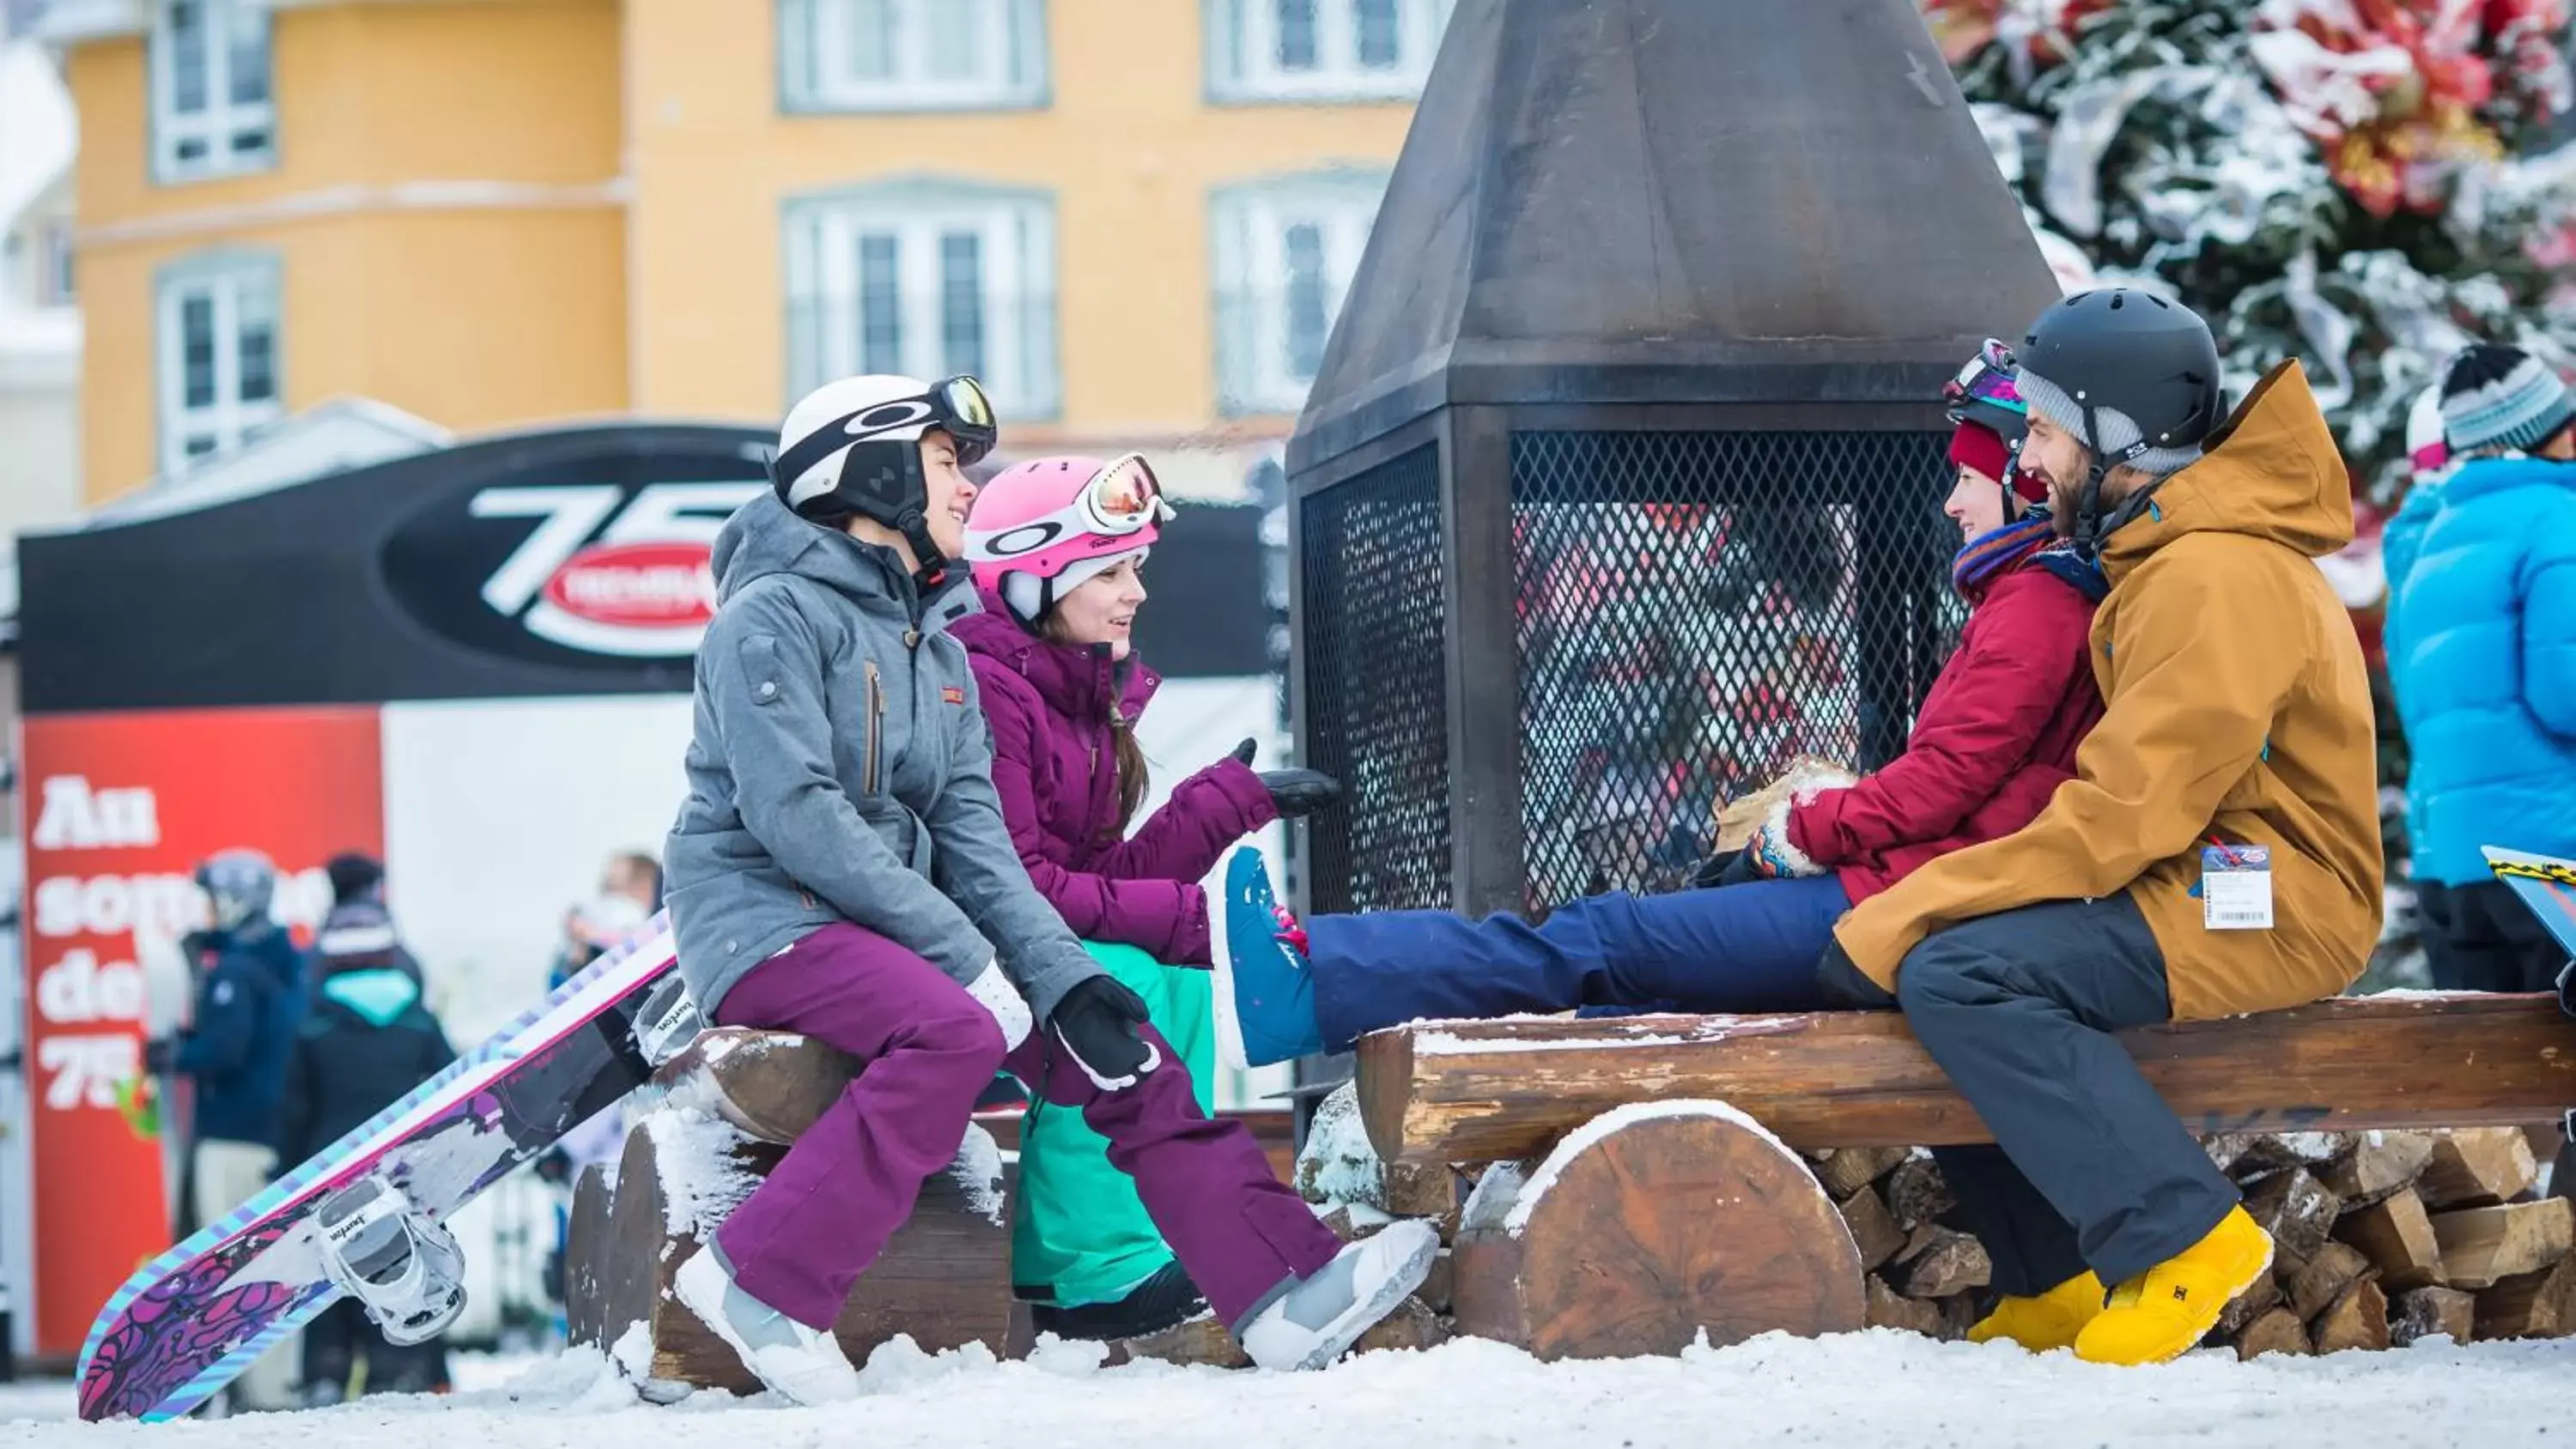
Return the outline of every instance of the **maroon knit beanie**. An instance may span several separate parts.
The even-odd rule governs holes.
[[[1963,421],[1956,426],[1947,455],[1954,468],[1965,465],[2000,481],[2008,479],[2014,491],[2027,503],[2045,502],[2046,490],[2035,478],[2014,468],[2011,450],[1999,434],[1975,421]]]

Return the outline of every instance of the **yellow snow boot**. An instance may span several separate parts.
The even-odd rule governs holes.
[[[2079,1359],[2100,1364],[2141,1365],[2168,1362],[2189,1350],[2208,1334],[2229,1302],[2255,1284],[2272,1265],[2274,1240],[2239,1207],[2231,1209],[2222,1222],[2189,1249],[2114,1288],[2106,1309],[2079,1333],[2074,1348]]]
[[[1972,1344],[2004,1339],[2037,1354],[2072,1346],[2085,1326],[2104,1311],[2105,1287],[2090,1269],[2036,1297],[2003,1296],[1992,1311],[1968,1330],[1966,1337]]]

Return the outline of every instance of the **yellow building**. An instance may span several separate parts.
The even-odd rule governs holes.
[[[977,372],[1005,410],[1007,447],[1255,445],[1283,436],[1311,378],[1452,0],[52,0],[41,31],[60,49],[80,120],[77,257],[87,335],[82,403],[86,494],[93,502],[203,465],[264,424],[339,396],[369,397],[459,433],[589,414],[767,419],[816,380],[844,371]]]

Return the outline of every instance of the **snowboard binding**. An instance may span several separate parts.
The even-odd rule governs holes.
[[[658,1067],[680,1052],[706,1025],[705,1019],[688,994],[682,979],[675,970],[654,987],[634,1015],[633,1034],[637,1045],[650,1067]]]
[[[325,1270],[331,1281],[356,1298],[390,1344],[414,1345],[437,1336],[458,1318],[465,1305],[462,1252],[450,1232],[415,1209],[399,1188],[372,1174],[330,1194],[315,1210]]]

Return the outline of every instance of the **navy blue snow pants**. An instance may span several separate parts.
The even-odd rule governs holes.
[[[1818,1011],[1832,1005],[1818,990],[1815,970],[1836,922],[1852,904],[1837,878],[1827,874],[1641,897],[1616,892],[1567,903],[1534,928],[1510,913],[1474,920],[1446,911],[1400,911],[1314,917],[1306,922],[1317,1022],[1328,1051],[1347,1051],[1360,1034],[1418,1018],[1481,1018],[1521,1012],[1549,1013],[1590,1006],[1666,1007],[1695,1014]]]

